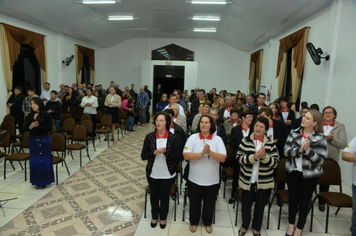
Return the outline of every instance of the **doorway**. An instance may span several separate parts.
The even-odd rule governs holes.
[[[184,77],[185,67],[183,66],[171,66],[155,65],[157,66],[154,66],[153,91],[153,113],[157,112],[156,111],[156,104],[160,101],[162,93],[166,93],[169,99],[169,95],[174,92],[175,89],[180,89],[183,93],[184,89]],[[157,94],[157,88],[158,84],[161,84],[161,88],[162,92],[161,94]]]

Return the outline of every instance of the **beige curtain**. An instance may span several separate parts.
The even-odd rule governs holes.
[[[250,93],[252,92],[254,77],[256,76],[256,82],[255,89],[257,94],[259,91],[260,84],[261,78],[262,64],[263,50],[261,49],[251,54],[250,61],[250,72],[249,76],[250,82],[249,87]],[[256,75],[255,74],[256,71]]]
[[[1,24],[1,42],[2,54],[3,70],[6,84],[7,88],[8,98],[11,96],[12,92],[12,81],[13,73],[10,64],[10,59],[8,43],[7,37],[4,26],[5,25]],[[10,112],[10,110],[8,107],[7,109],[7,114],[11,113]]]
[[[283,53],[283,58],[280,65],[280,70],[279,70],[277,78],[278,78],[278,97],[281,97],[282,95],[283,89],[285,78],[286,69],[287,61],[287,52]]]
[[[81,79],[81,75],[83,66],[83,56],[85,56],[89,57],[89,63],[91,68],[92,76],[92,83],[95,84],[95,50],[78,45],[76,45],[76,50],[75,48],[76,54],[76,63],[77,79],[77,83],[80,83]]]
[[[299,93],[300,86],[301,82],[301,78],[303,70],[305,60],[306,48],[307,39],[308,31],[310,29],[307,28],[304,33],[303,41],[298,44],[300,44],[301,52],[300,58],[302,59],[301,62],[302,67],[301,68],[301,73],[298,73],[297,65],[298,61],[294,59],[296,58],[295,54],[296,54],[298,49],[295,46],[292,50],[292,59],[293,57],[291,68],[292,90],[292,101],[293,103],[291,109],[295,110],[296,107],[295,104],[297,100]]]
[[[253,62],[251,62],[250,65],[250,74],[249,81],[250,79],[249,88],[249,92],[251,95],[252,91],[253,85],[255,73],[255,68],[256,64]]]
[[[44,88],[45,83],[48,81],[47,72],[48,71],[44,70],[41,66],[41,71],[42,87]],[[44,38],[44,50],[45,68],[47,68],[47,47],[46,38]]]

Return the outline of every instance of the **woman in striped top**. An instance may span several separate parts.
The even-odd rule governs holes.
[[[250,224],[251,218],[251,208],[254,200],[255,203],[252,226],[253,236],[259,236],[261,228],[263,217],[264,208],[271,190],[274,186],[274,178],[273,173],[278,163],[277,149],[274,142],[267,137],[266,134],[269,127],[269,121],[264,117],[257,117],[254,126],[254,131],[251,135],[244,138],[239,147],[237,154],[237,158],[240,164],[239,186],[242,188],[242,226],[240,227],[238,235],[243,236],[245,235]]]

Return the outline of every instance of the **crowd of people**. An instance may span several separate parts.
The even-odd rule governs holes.
[[[220,185],[221,166],[231,167],[233,171],[232,192],[228,202],[232,204],[237,201],[237,189],[242,188],[242,224],[237,235],[244,236],[250,226],[254,235],[260,235],[265,205],[275,184],[274,178],[276,169],[280,160],[286,158],[285,170],[287,174],[287,185],[290,193],[288,217],[289,224],[286,235],[301,236],[309,210],[309,202],[316,187],[318,178],[323,175],[322,164],[328,157],[338,162],[342,151],[343,160],[356,163],[354,139],[346,149],[347,139],[345,126],[337,120],[337,112],[334,107],[326,106],[320,112],[318,104],[313,104],[309,107],[307,102],[302,102],[298,114],[290,108],[288,97],[281,97],[266,105],[266,95],[262,93],[245,95],[239,91],[232,93],[223,90],[219,92],[213,87],[208,93],[203,89],[195,88],[189,92],[176,89],[170,94],[165,93],[160,84],[153,93],[144,85],[137,91],[134,84],[122,90],[112,80],[107,90],[100,85],[73,83],[71,87],[61,84],[58,91],[52,90],[47,82],[40,96],[33,87],[27,87],[27,97],[23,96],[22,87],[16,87],[7,104],[15,118],[20,133],[30,130],[31,182],[37,188],[42,188],[54,181],[49,151],[39,153],[49,142],[48,132],[53,121],[59,133],[62,114],[68,113],[75,119],[82,108],[82,113],[90,115],[94,125],[98,110],[104,110],[113,117],[111,138],[114,142],[115,123],[120,122],[119,108],[127,111],[127,130],[134,131],[134,125],[146,125],[150,120],[150,108],[153,107],[155,131],[147,135],[143,145],[141,157],[147,161],[146,174],[150,189],[152,214],[151,227],[156,227],[158,221],[162,229],[166,227],[171,186],[177,175],[177,164],[186,160],[184,175],[189,190],[190,210],[190,231],[195,233],[201,217],[207,233],[213,233],[212,223],[215,202]],[[37,163],[48,158],[48,163],[39,170]],[[356,231],[356,208],[354,209],[352,230]],[[233,148],[232,157],[227,157],[226,145]],[[329,186],[321,185],[319,192],[329,192]],[[325,211],[325,202],[319,201],[319,211]],[[251,210],[254,203],[252,226],[251,225]],[[285,185],[277,185],[276,189],[284,189]],[[356,183],[356,177],[352,180]]]

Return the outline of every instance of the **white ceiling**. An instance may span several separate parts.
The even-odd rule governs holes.
[[[196,38],[217,39],[239,50],[250,50],[273,37],[285,31],[326,8],[330,6],[333,0],[230,0],[231,4],[223,5],[195,5],[188,3],[184,0],[123,0],[119,3],[107,5],[84,5],[76,0],[1,0],[0,5],[0,13],[17,18],[23,21],[91,43],[98,46],[110,47],[133,37]],[[139,18],[133,21],[108,21],[107,16],[112,15],[130,15]],[[193,21],[188,18],[194,16],[220,16],[221,22]],[[215,27],[219,30],[215,33],[192,32],[195,27]],[[139,28],[146,28],[149,30],[134,30]]]

